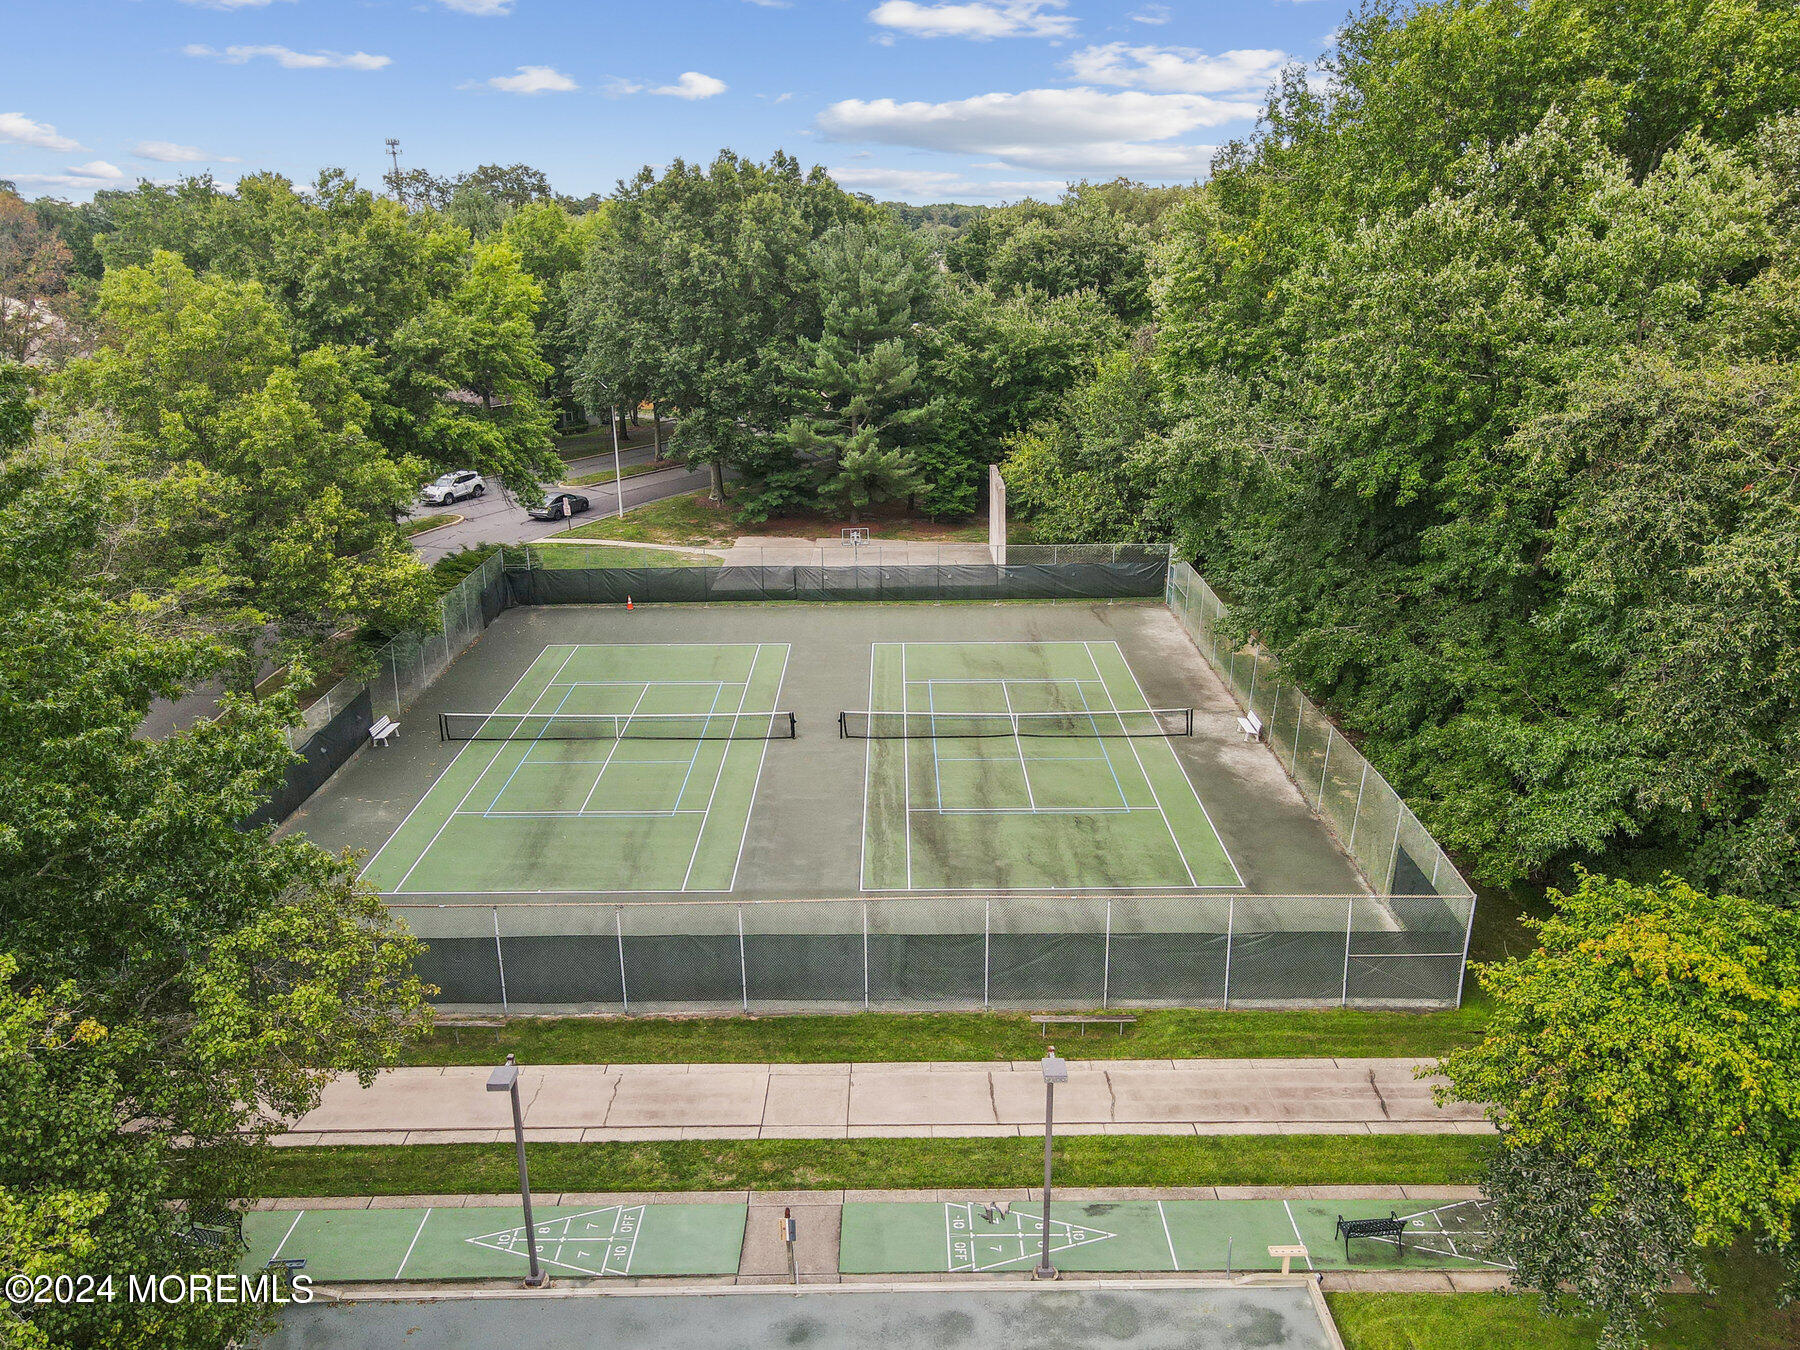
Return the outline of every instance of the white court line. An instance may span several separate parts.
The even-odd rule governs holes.
[[[705,811],[696,807],[677,810],[573,810],[506,811],[458,810],[453,815],[486,819],[542,819],[565,818],[591,819],[628,818],[663,819],[683,815],[704,815]]]
[[[913,890],[910,758],[909,738],[902,735],[903,756],[903,799],[906,809],[903,817],[905,833],[906,890]],[[901,683],[902,687],[901,710],[903,725],[906,714],[906,654],[908,643],[899,643],[901,662]]]
[[[1205,805],[1204,801],[1172,747],[1165,747],[1183,779],[1187,784],[1211,830],[1220,851],[1231,868],[1236,879],[1235,885],[1240,888],[1245,885],[1242,877]],[[1114,648],[1132,680],[1139,697],[1146,709],[1153,707],[1124,654],[1116,642],[1111,644]]]
[[[871,826],[869,814],[869,798],[874,740],[872,738],[865,743],[865,770],[863,782],[863,825],[859,874],[859,889],[868,890],[867,864],[868,838]],[[868,708],[873,709],[874,699],[874,679],[875,643],[870,643]]]
[[[454,767],[463,754],[480,742],[470,741],[463,744],[415,805],[402,820],[400,824],[383,844],[370,858],[359,875],[366,874],[385,850],[402,831],[410,820]],[[547,646],[527,667],[508,689],[497,707],[503,705],[552,649]],[[496,743],[490,755],[489,765],[482,769],[483,775],[498,756],[505,743]],[[564,657],[565,666],[568,658]]]
[[[1304,1248],[1306,1244],[1301,1234],[1288,1201],[1284,1200],[1283,1204],[1288,1216],[1297,1242]],[[1309,1251],[1305,1258],[1309,1270],[1314,1269]]]
[[[396,884],[392,893],[402,893],[406,882],[417,868],[424,860],[437,840],[485,777],[486,772],[497,762],[499,752],[497,749],[495,754],[476,777],[462,797],[433,834],[411,865]],[[573,656],[577,648],[572,647],[555,674],[560,675],[562,669]],[[521,765],[529,756],[531,747],[528,743],[520,761]],[[510,784],[513,775],[517,774],[518,766],[516,764],[506,783]],[[532,706],[535,707],[537,701],[543,697],[541,693],[533,699]],[[505,790],[504,784],[500,794],[496,794],[495,801],[499,801],[499,797]],[[555,686],[555,677],[545,689]],[[500,742],[501,747],[509,742]]]
[[[1108,766],[1123,804],[1129,807],[1130,803],[1118,775],[1105,740],[1103,737],[1100,742],[1104,759]],[[1084,712],[1093,720],[1095,712],[1089,704],[1085,694],[1078,686],[1077,691],[1082,700]],[[1107,693],[1107,702],[1112,705],[1111,711],[1118,715],[1116,703],[1102,684],[1102,691]],[[1094,722],[1095,728],[1098,731],[1098,723]],[[1120,719],[1123,730],[1123,719],[1121,715]]]
[[[403,1257],[392,1278],[399,1279],[432,1212],[432,1207],[428,1206],[413,1237]]]
[[[1179,1272],[1181,1268],[1170,1230],[1163,1202],[1158,1199],[1157,1207],[1170,1253],[1173,1270]]]
[[[1023,752],[1022,740],[1018,732],[1018,725],[1006,681],[1001,681],[1001,689],[1006,706],[1007,715],[1012,721],[1014,742],[1031,812],[1035,814],[1037,810],[1029,773]]]
[[[699,756],[706,743],[704,739],[696,741],[679,789],[672,803],[677,807],[684,796]],[[716,715],[719,700],[727,685],[720,683],[714,687],[713,698],[706,715],[709,730],[711,718]],[[740,711],[747,696],[750,681],[746,680],[740,694]],[[730,749],[729,742],[721,754],[721,769]],[[756,657],[752,657],[752,675]]]
[[[578,810],[578,814],[585,813],[588,805],[598,788],[606,770],[615,756],[624,737],[620,736],[615,738]],[[627,719],[636,712],[651,687],[650,682],[639,682],[639,691],[632,707],[626,715]],[[625,687],[630,687],[627,682],[618,682]],[[615,729],[622,731],[624,726],[620,726]],[[679,796],[675,804],[679,804]]]
[[[731,877],[726,888],[727,892],[735,890],[735,883],[749,835],[757,798],[760,790],[760,781],[769,749],[769,741],[765,738],[760,747],[757,771],[753,781],[750,805],[746,815]],[[782,653],[782,666],[772,704],[771,712],[779,709],[786,671],[791,655],[790,644],[758,644],[758,656],[764,646],[779,647]]]
[[[1133,738],[1127,738],[1130,743],[1132,753],[1147,786],[1151,792],[1158,811],[1162,816],[1165,826],[1174,845],[1185,872],[1187,873],[1190,886],[1197,886],[1198,882],[1186,858],[1179,839],[1163,808],[1158,794],[1147,770]],[[1087,655],[1096,675],[1104,681],[1104,677],[1093,655],[1091,644],[1083,641],[1082,646]],[[1117,707],[1117,699],[1111,699],[1109,694],[1109,700]],[[1150,706],[1146,699],[1146,707]]]
[[[708,796],[705,812],[708,818],[734,741],[725,741],[723,747],[714,782]],[[752,651],[750,670],[747,675],[736,711],[741,716],[750,685],[753,681],[762,650],[761,644],[757,644]],[[704,839],[708,821],[703,818],[700,824],[692,854],[681,885],[678,889],[685,891]],[[699,752],[697,747],[696,758]]]
[[[549,730],[550,722],[562,709],[574,691],[572,686],[566,688],[556,707],[550,713],[538,735],[527,743],[525,752],[489,805],[496,807],[520,769],[527,763],[536,744],[542,740],[544,732]],[[547,696],[550,691],[557,687],[557,681],[555,677],[540,698]],[[535,711],[538,700],[534,700],[533,704],[527,715]],[[564,666],[574,653],[572,651],[569,658],[565,658]],[[561,673],[560,667],[557,674]]]
[[[909,808],[909,814],[944,816],[1070,815],[1126,814],[1155,811],[1152,807],[1121,807],[1107,806],[1085,807],[965,808],[944,808],[926,806]]]
[[[306,1211],[301,1209],[296,1214],[294,1219],[268,1260],[273,1261],[279,1256]]]

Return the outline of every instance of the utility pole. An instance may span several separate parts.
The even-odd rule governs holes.
[[[404,209],[405,203],[403,184],[398,164],[400,144],[396,138],[388,137],[385,142],[392,164],[392,169],[389,181],[395,196]]]

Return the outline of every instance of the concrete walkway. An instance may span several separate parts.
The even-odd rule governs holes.
[[[706,1138],[765,1139],[1028,1136],[1041,1132],[1044,1098],[1039,1062],[1009,1063],[562,1065],[527,1066],[521,1080],[527,1137],[542,1142],[644,1141]],[[1479,1107],[1463,1104],[1438,1108],[1430,1096],[1439,1079],[1416,1079],[1410,1059],[1076,1060],[1055,1104],[1061,1134],[1322,1134],[1491,1133]],[[365,1091],[349,1076],[329,1085],[319,1107],[298,1120],[277,1142],[295,1144],[494,1142],[511,1136],[507,1097],[484,1092],[487,1065],[390,1070]]]

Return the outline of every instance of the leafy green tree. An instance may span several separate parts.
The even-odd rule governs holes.
[[[1800,914],[1728,896],[1707,895],[1672,877],[1648,886],[1584,874],[1571,894],[1551,893],[1556,912],[1538,926],[1539,950],[1480,972],[1496,1007],[1482,1042],[1443,1061],[1457,1099],[1490,1103],[1502,1145],[1486,1181],[1499,1257],[1556,1312],[1592,1311],[1606,1318],[1606,1345],[1639,1344],[1659,1294],[1679,1272],[1702,1278],[1696,1255],[1749,1236],[1780,1252],[1791,1273],[1800,1268],[1795,1222],[1800,1213]]]
[[[552,369],[542,356],[534,324],[543,292],[521,267],[518,253],[503,240],[474,244],[467,269],[448,293],[432,299],[394,335],[394,348],[416,383],[434,391],[436,398],[420,415],[418,435],[450,460],[497,472],[517,495],[530,502],[541,498],[541,481],[555,478],[561,467],[554,451],[553,420],[541,396]]]
[[[789,377],[798,399],[813,403],[813,410],[789,423],[788,441],[803,463],[818,473],[818,495],[830,507],[855,513],[872,503],[912,494],[920,484],[908,447],[936,410],[920,385],[915,316],[927,313],[935,280],[928,257],[892,225],[856,222],[833,228],[813,246],[809,265],[817,281],[820,336],[802,338]],[[765,516],[784,506],[766,486],[751,508]]]
[[[725,152],[705,169],[676,159],[660,177],[647,168],[622,188],[610,208],[608,236],[587,260],[578,312],[588,349],[577,365],[576,385],[589,409],[598,413],[624,398],[648,397],[678,412],[678,449],[688,461],[710,466],[714,500],[723,500],[725,467],[738,468],[754,480],[791,467],[792,456],[778,433],[795,411],[784,381],[769,376],[785,367],[801,336],[818,330],[818,299],[809,264],[811,244],[834,225],[869,212],[839,190],[819,168],[804,173],[796,159],[778,153],[764,166]]]
[[[240,650],[235,667],[241,688],[253,682],[269,625],[300,655],[341,628],[367,622],[399,627],[429,623],[434,598],[428,576],[401,539],[393,521],[409,506],[420,470],[416,462],[390,460],[368,434],[368,406],[355,390],[355,353],[329,347],[294,355],[276,312],[254,284],[198,279],[172,254],[158,254],[149,267],[112,271],[102,286],[99,310],[110,344],[67,370],[59,383],[67,402],[104,409],[116,422],[118,475],[111,478],[120,530],[107,555],[120,587],[146,586],[172,593]]]
[[[390,1066],[429,1016],[410,964],[420,947],[356,879],[357,860],[243,824],[292,762],[284,724],[297,714],[292,698],[226,699],[226,715],[160,741],[135,737],[151,700],[213,675],[230,653],[190,623],[168,594],[137,590],[115,595],[104,567],[112,527],[91,506],[115,495],[103,480],[123,467],[116,457],[77,458],[43,437],[9,453],[0,470],[0,934],[0,1074],[0,1251],[13,1269],[153,1274],[221,1271],[233,1258],[180,1240],[176,1205],[209,1206],[255,1197],[264,1138],[280,1119],[311,1108],[329,1074]],[[9,1339],[42,1346],[211,1347],[254,1330],[261,1314],[248,1305],[119,1303],[8,1309],[0,1318]]]

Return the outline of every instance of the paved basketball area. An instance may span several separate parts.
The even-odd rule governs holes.
[[[275,1257],[305,1259],[307,1275],[321,1282],[463,1280],[522,1277],[528,1270],[528,1252],[521,1210],[514,1208],[423,1208],[260,1211],[245,1215],[246,1270],[256,1270]],[[573,1279],[625,1276],[734,1275],[739,1267],[748,1206],[713,1203],[535,1207],[533,1214],[540,1264],[554,1276]]]
[[[880,642],[871,646],[868,716],[845,715],[848,735],[867,734],[863,875],[865,890],[983,891],[1102,890],[1174,891],[1243,884],[1167,737],[1193,735],[1192,710],[1172,708],[1157,716],[1117,642],[1072,641],[968,642]]]
[[[1307,1288],[1094,1289],[1022,1286],[974,1291],[711,1292],[671,1297],[623,1294],[606,1297],[519,1296],[500,1298],[319,1304],[287,1310],[282,1331],[264,1343],[268,1350],[362,1350],[366,1347],[420,1346],[438,1350],[488,1350],[500,1346],[593,1350],[657,1347],[685,1350],[788,1350],[792,1347],[878,1346],[883,1350],[993,1350],[997,1347],[1105,1347],[1109,1350],[1334,1350],[1336,1336],[1327,1331],[1319,1302]]]
[[[1316,1270],[1502,1269],[1487,1257],[1487,1205],[1480,1201],[1341,1202],[1337,1201],[1166,1201],[1069,1202],[1051,1205],[1051,1263],[1074,1272],[1163,1272],[1279,1269],[1280,1261],[1267,1253],[1271,1245],[1305,1245],[1308,1255],[1297,1265]],[[957,1201],[925,1203],[845,1203],[839,1265],[844,1274],[1027,1272],[1038,1263],[1042,1239],[1042,1207],[1034,1202],[1002,1205]],[[1348,1255],[1337,1233],[1337,1219],[1386,1218],[1395,1213],[1407,1224],[1404,1241],[1364,1237],[1353,1240]]]

